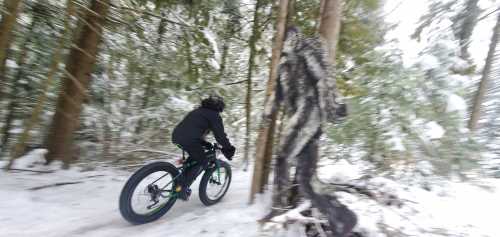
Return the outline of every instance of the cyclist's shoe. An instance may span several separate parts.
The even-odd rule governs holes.
[[[188,188],[178,187],[176,191],[177,191],[178,198],[185,201],[188,201],[192,191],[190,190],[192,189]]]

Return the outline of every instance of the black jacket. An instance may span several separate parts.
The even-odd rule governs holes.
[[[224,148],[229,148],[232,146],[228,139],[226,134],[224,130],[223,122],[219,112],[211,109],[205,108],[200,107],[188,113],[184,119],[177,125],[173,131],[172,136],[172,142],[178,144],[182,146],[186,146],[190,145],[194,143],[199,143],[204,140],[204,136],[211,130],[217,142]]]

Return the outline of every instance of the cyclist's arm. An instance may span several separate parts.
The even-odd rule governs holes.
[[[211,129],[217,142],[225,148],[228,148],[232,146],[224,130],[223,122],[221,117],[218,113],[214,113],[210,118],[210,123]]]

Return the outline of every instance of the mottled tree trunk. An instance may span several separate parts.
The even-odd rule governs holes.
[[[271,121],[268,123],[263,123],[260,128],[256,144],[255,162],[249,202],[253,203],[256,193],[262,193],[267,182],[269,174],[273,143],[274,133],[277,115],[277,113],[273,113],[271,116]],[[284,39],[286,25],[288,6],[288,0],[280,0],[279,4],[279,8],[276,26],[276,34],[272,51],[269,77],[266,89],[266,102],[272,93],[273,93],[277,77],[277,68],[279,61]]]
[[[58,98],[57,107],[52,123],[47,142],[47,146],[49,151],[46,157],[48,163],[54,160],[62,160],[67,166],[72,159],[72,148],[73,132],[79,127],[79,118],[81,113],[83,101],[86,96],[86,91],[91,79],[91,73],[96,61],[99,44],[102,38],[103,26],[109,7],[110,0],[93,0],[90,9],[87,13],[84,20],[87,23],[83,26],[75,46],[71,49],[65,69],[66,76],[63,81],[63,86]]]
[[[479,119],[481,114],[481,108],[485,94],[487,90],[488,84],[491,76],[492,66],[495,63],[496,51],[500,35],[500,14],[498,14],[496,24],[493,30],[493,34],[490,42],[488,54],[486,59],[484,68],[483,68],[481,80],[479,84],[479,87],[474,98],[473,105],[470,119],[468,123],[468,126],[471,131],[475,131]]]
[[[7,57],[7,53],[10,47],[11,39],[15,25],[18,14],[20,10],[22,4],[22,0],[4,0],[5,11],[2,15],[2,19],[0,23],[0,83],[5,84],[6,62]],[[0,87],[0,101],[2,98],[2,92],[4,89],[5,85],[2,85]]]

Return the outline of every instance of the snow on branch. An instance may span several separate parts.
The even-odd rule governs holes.
[[[305,216],[301,213],[308,210],[312,207],[310,200],[306,200],[295,208],[288,211],[280,215],[273,217],[269,221],[265,223],[263,228],[264,230],[279,229],[288,224],[296,223],[307,224],[311,223],[316,224],[327,223],[329,221],[317,219],[319,218]]]

